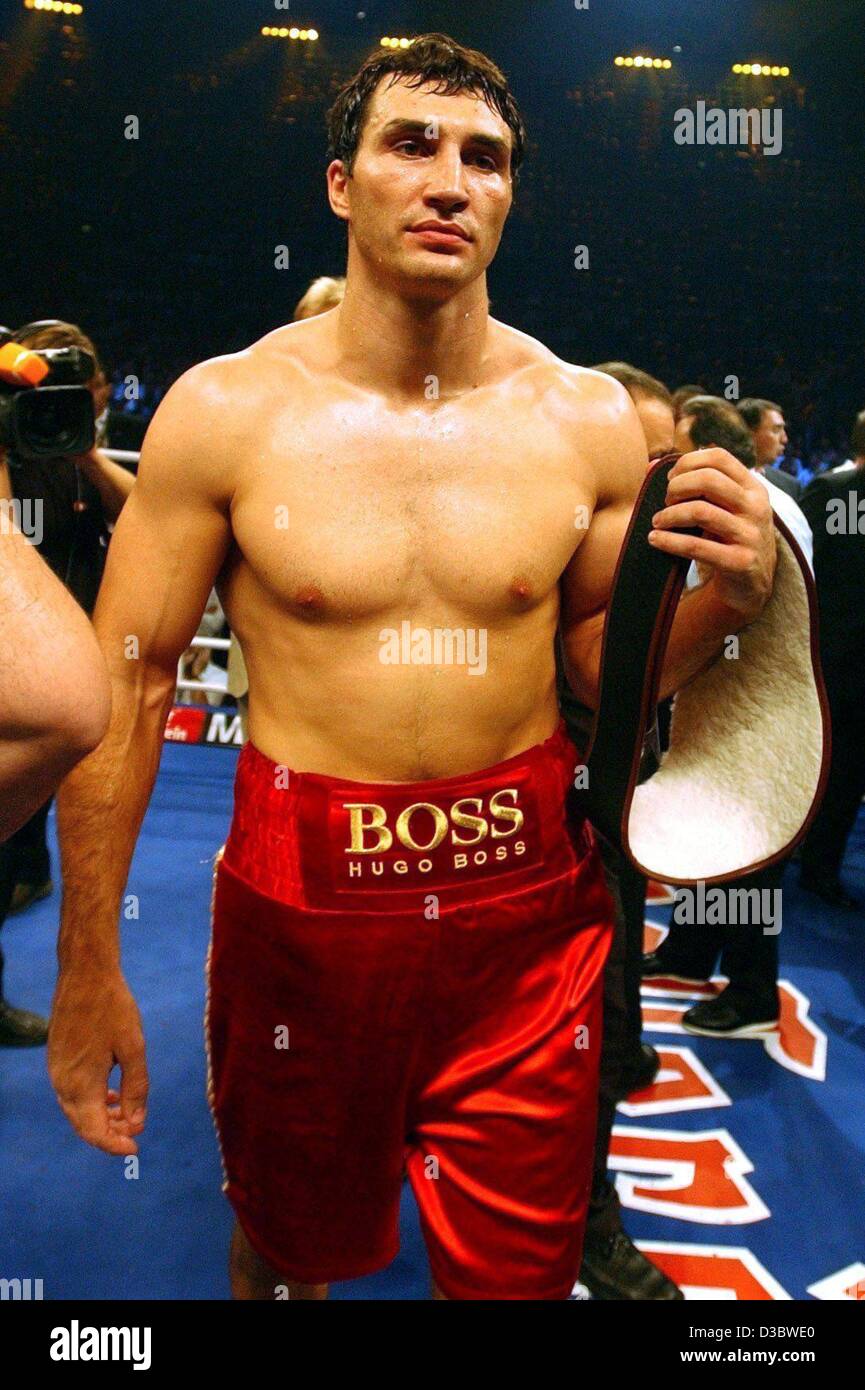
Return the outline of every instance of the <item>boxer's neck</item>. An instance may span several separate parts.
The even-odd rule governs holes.
[[[481,383],[488,351],[490,319],[485,275],[444,302],[409,300],[381,281],[370,283],[364,273],[348,276],[345,296],[336,316],[335,328],[341,371],[356,384],[369,386],[388,395],[433,403],[469,391]]]

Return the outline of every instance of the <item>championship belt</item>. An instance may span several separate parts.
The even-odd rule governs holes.
[[[654,724],[662,667],[675,612],[691,561],[656,549],[647,540],[654,514],[665,505],[668,476],[679,455],[670,453],[651,465],[638,496],[618,562],[604,628],[598,705],[584,761],[570,796],[573,811],[586,817],[646,877],[679,885],[721,881],[766,867],[787,856],[805,834],[819,806],[829,769],[830,723],[818,649],[818,612],[814,576],[787,526],[776,516],[777,564],[772,595],[758,618],[736,634],[730,656],[724,654],[674,695],[669,745],[652,777],[638,782],[646,733]]]

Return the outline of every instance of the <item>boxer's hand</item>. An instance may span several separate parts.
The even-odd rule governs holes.
[[[723,449],[706,448],[683,455],[670,471],[665,508],[654,515],[650,541],[660,550],[697,560],[711,569],[710,583],[721,602],[742,616],[744,624],[756,619],[771,595],[776,563],[776,543],[773,513],[766,489],[739,460]],[[670,528],[699,527],[706,534],[698,537],[685,535]]]
[[[120,970],[98,973],[91,969],[61,971],[52,1011],[48,1043],[48,1070],[60,1105],[77,1134],[90,1144],[114,1155],[132,1155],[139,1151],[134,1137],[143,1130],[148,1089],[144,1040],[138,1008]],[[121,1066],[121,1093],[108,1089],[108,1078],[116,1062]]]

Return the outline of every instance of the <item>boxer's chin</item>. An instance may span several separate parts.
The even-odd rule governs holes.
[[[474,266],[469,268],[466,262],[457,256],[426,252],[401,261],[400,271],[404,286],[413,298],[437,298],[452,292],[476,278],[477,271]]]
[[[417,275],[442,274],[464,277],[470,265],[474,264],[466,254],[465,245],[458,248],[436,248],[420,245],[414,248],[407,259],[409,265],[416,267]]]

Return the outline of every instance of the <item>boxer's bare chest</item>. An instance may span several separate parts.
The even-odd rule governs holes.
[[[586,509],[591,510],[592,484],[581,472],[573,445],[553,423],[503,392],[482,390],[458,401],[429,408],[396,410],[350,396],[311,400],[298,412],[297,403],[262,420],[250,458],[245,462],[232,509],[232,524],[242,566],[247,566],[279,605],[311,620],[369,619],[404,608],[406,617],[428,605],[438,605],[488,623],[532,608],[550,594],[585,531]]]

